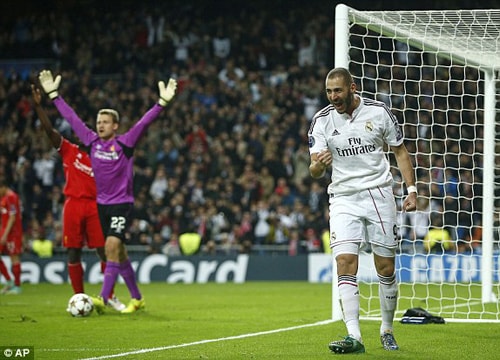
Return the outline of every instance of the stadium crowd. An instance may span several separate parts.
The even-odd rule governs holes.
[[[238,2],[236,6],[222,1],[216,9],[206,2],[141,2],[132,7],[125,1],[125,6],[74,4],[24,13],[2,22],[0,36],[0,176],[6,176],[22,199],[24,224],[27,243],[41,233],[60,248],[63,173],[59,157],[48,141],[33,110],[29,87],[43,67],[64,78],[60,91],[90,127],[94,127],[98,108],[115,108],[120,113],[122,132],[135,121],[157,100],[156,83],[172,76],[178,79],[178,94],[169,106],[151,126],[135,151],[135,216],[129,235],[131,244],[141,245],[151,253],[179,253],[178,238],[182,233],[195,232],[201,236],[202,251],[206,253],[263,251],[262,244],[282,245],[290,255],[327,250],[323,240],[328,238],[327,199],[325,189],[329,179],[312,180],[308,171],[309,160],[307,133],[312,115],[326,104],[323,87],[324,76],[333,65],[333,9],[325,12],[324,5],[315,0],[306,6],[292,6],[297,3]],[[46,98],[45,108],[59,131],[68,138],[73,138],[71,128]]]

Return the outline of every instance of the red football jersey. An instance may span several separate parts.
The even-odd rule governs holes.
[[[66,181],[63,191],[64,195],[68,197],[96,199],[96,188],[93,170],[92,170],[90,157],[85,151],[81,150],[78,146],[63,138],[60,148],[58,150],[62,158],[63,165]]]
[[[14,191],[8,189],[5,195],[0,200],[1,226],[0,235],[2,235],[6,229],[9,218],[11,215],[15,215],[16,219],[14,224],[8,235],[7,241],[14,241],[18,240],[22,238],[22,219],[20,202],[19,197]]]

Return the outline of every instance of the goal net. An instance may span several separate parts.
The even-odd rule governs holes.
[[[498,302],[500,265],[499,256],[500,157],[495,155],[500,152],[495,143],[500,138],[495,125],[500,116],[495,107],[499,92],[498,72],[500,65],[500,10],[382,11],[360,11],[338,4],[335,14],[335,65],[349,68],[362,96],[385,102],[397,116],[404,130],[405,142],[415,166],[419,195],[417,211],[413,213],[399,212],[400,226],[400,246],[397,258],[397,275],[400,283],[397,319],[409,308],[420,307],[449,321],[483,321],[500,322],[500,307]],[[378,286],[371,253],[361,254],[359,274],[362,319],[380,319]],[[397,202],[401,204],[406,192],[393,156],[388,152],[395,180],[394,188]],[[337,295],[334,288],[333,319],[341,318]],[[425,240],[427,234],[432,234],[432,241]]]

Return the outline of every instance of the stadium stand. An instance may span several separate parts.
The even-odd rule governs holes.
[[[289,236],[298,232],[301,240],[294,254],[307,253],[306,231],[312,228],[318,235],[327,231],[326,196],[315,189],[325,189],[327,177],[316,184],[308,174],[307,132],[311,114],[326,104],[322,86],[324,76],[333,65],[333,4],[325,9],[325,1],[217,2],[217,8],[205,1],[132,2],[124,0],[118,8],[110,2],[47,1],[28,8],[9,0],[0,4],[0,175],[10,178],[23,200],[26,241],[33,239],[32,230],[42,226],[55,245],[55,253],[60,246],[63,173],[59,159],[46,140],[30,101],[30,86],[41,69],[48,68],[64,77],[62,91],[66,99],[92,128],[99,108],[117,108],[124,128],[135,122],[156,99],[156,82],[174,75],[179,81],[179,92],[172,104],[151,127],[135,152],[136,220],[129,232],[132,249],[153,252],[167,252],[183,232],[194,226],[202,237],[202,253],[252,252],[258,254],[289,254]],[[60,132],[72,138],[71,129],[47,100],[45,107]],[[356,8],[382,8],[408,6],[394,1],[356,1]],[[266,217],[264,228],[260,227],[257,244],[255,230],[262,216]],[[440,8],[457,6],[452,0],[439,3]],[[56,161],[50,174],[50,163]]]

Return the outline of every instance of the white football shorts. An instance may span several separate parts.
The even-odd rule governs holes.
[[[366,243],[370,244],[373,252],[379,256],[388,257],[394,257],[398,245],[397,236],[396,205],[391,185],[361,191],[353,194],[330,196],[329,214],[330,218],[330,246],[335,258],[338,254],[348,253],[358,254],[360,246]]]

